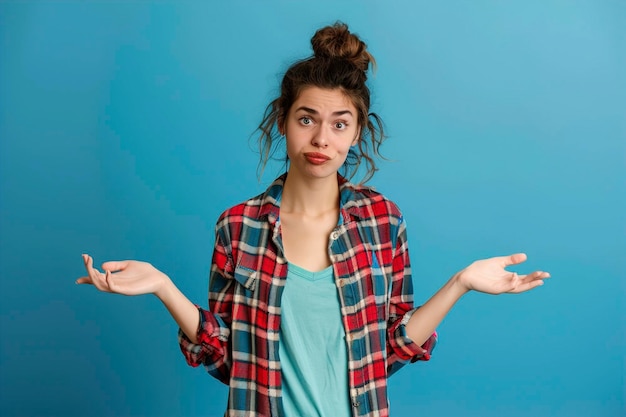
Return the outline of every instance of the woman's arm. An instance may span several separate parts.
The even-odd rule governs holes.
[[[154,294],[160,299],[184,333],[193,343],[197,343],[197,333],[200,320],[197,307],[183,295],[167,275],[156,269],[150,263],[129,260],[125,261],[117,261],[105,262],[102,267],[104,274],[93,267],[93,259],[88,255],[82,255],[88,275],[77,280],[76,284],[90,284],[95,286],[99,291],[128,295]]]
[[[407,336],[420,346],[432,335],[436,328],[454,305],[463,295],[471,290],[491,294],[514,293],[525,292],[543,284],[543,280],[551,277],[548,272],[536,271],[526,275],[521,275],[505,270],[506,267],[524,262],[527,258],[525,254],[519,253],[509,256],[497,257],[476,261],[455,275],[423,305],[415,311],[406,325]]]

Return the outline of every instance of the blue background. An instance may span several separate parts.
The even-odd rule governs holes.
[[[254,131],[288,64],[310,54],[309,41],[315,29],[341,18],[366,40],[380,67],[372,82],[375,110],[384,118],[390,137],[382,151],[390,158],[370,183],[401,205],[408,222],[417,302],[422,303],[455,272],[475,259],[525,250],[530,260],[518,272],[543,268],[554,276],[543,288],[521,296],[468,294],[440,325],[440,342],[432,361],[407,367],[389,381],[394,416],[626,416],[624,400],[626,205],[626,3],[619,1],[533,1],[490,1],[290,2],[286,1],[180,2],[1,2],[0,7],[0,232],[1,416],[222,416],[227,390],[200,369],[187,368],[176,342],[176,325],[156,298],[113,296],[73,283],[82,273],[81,252],[92,253],[98,264],[108,259],[146,259],[170,275],[185,294],[205,306],[214,222],[222,210],[261,191],[281,170],[280,164],[271,165],[257,182]]]

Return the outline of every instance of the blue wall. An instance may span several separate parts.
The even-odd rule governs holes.
[[[192,300],[205,305],[214,223],[221,210],[261,191],[281,169],[278,164],[269,168],[259,184],[255,177],[257,157],[248,141],[289,62],[310,54],[308,41],[316,28],[341,18],[366,40],[380,67],[373,81],[374,109],[384,118],[391,138],[382,150],[390,159],[371,183],[401,205],[408,220],[417,302],[424,302],[452,273],[478,258],[526,250],[530,261],[518,270],[547,269],[554,276],[544,287],[522,296],[468,294],[440,326],[440,344],[431,362],[413,365],[389,380],[394,416],[624,416],[625,289],[626,135],[626,5],[619,1],[528,1],[520,2],[323,2],[141,2],[4,2],[0,4],[0,317],[1,321],[0,412],[1,416],[221,416],[227,391],[202,370],[187,367],[177,347],[175,324],[156,298],[111,296],[73,283],[82,274],[81,253],[90,252],[97,261],[130,258],[148,260],[167,273]]]

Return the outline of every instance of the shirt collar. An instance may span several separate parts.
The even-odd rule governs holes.
[[[348,223],[353,217],[360,218],[366,216],[365,209],[362,205],[362,197],[357,196],[357,190],[370,187],[356,186],[341,175],[337,174],[337,178],[340,194],[340,208],[341,214],[339,222],[343,221]],[[273,181],[273,182],[261,196],[261,208],[259,214],[260,218],[267,217],[271,224],[275,223],[279,216],[280,204],[282,197],[283,188],[287,173],[285,173]]]

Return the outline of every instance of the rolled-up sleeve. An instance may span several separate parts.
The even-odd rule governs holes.
[[[437,342],[437,333],[435,332],[431,335],[427,341],[420,346],[409,337],[406,332],[406,325],[413,314],[419,307],[407,312],[402,319],[396,322],[390,330],[390,333],[394,336],[389,339],[392,349],[402,360],[414,362],[420,360],[426,361],[430,359],[433,350]]]
[[[193,343],[180,328],[178,332],[179,344],[188,364],[195,367],[206,363],[207,358],[215,356],[219,357],[225,355],[225,343],[230,335],[230,331],[221,318],[217,317],[210,312],[197,306],[200,318],[200,322],[197,334],[197,339],[199,343]]]
[[[392,281],[390,299],[388,330],[388,374],[391,375],[407,363],[421,360],[428,361],[437,342],[437,332],[433,333],[425,343],[418,345],[407,335],[406,326],[411,317],[418,308],[413,308],[413,287],[409,254],[407,244],[405,222],[401,221],[399,228],[392,268]]]
[[[220,238],[218,236],[214,249],[209,286],[209,311],[197,306],[199,313],[199,324],[196,336],[198,343],[193,343],[180,328],[178,332],[178,339],[181,350],[188,364],[194,367],[204,365],[209,373],[224,383],[228,383],[231,360],[228,345],[231,332],[230,325],[231,321],[232,291],[232,279],[228,278],[227,272],[230,267],[230,260]]]

